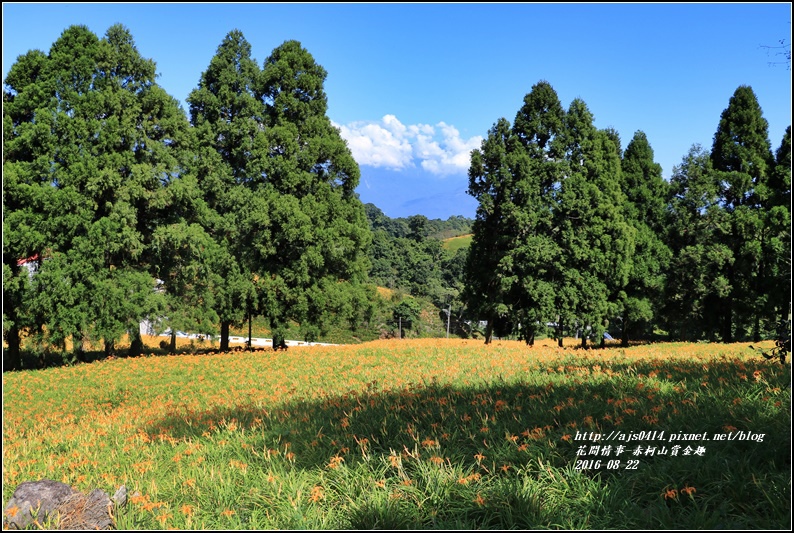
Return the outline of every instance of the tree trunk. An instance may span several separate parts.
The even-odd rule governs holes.
[[[534,346],[535,338],[535,332],[533,328],[532,330],[528,331],[525,336],[525,341],[528,346]]]
[[[77,360],[81,362],[86,362],[85,348],[84,345],[85,341],[82,335],[72,335],[73,349],[73,353]]]
[[[277,334],[273,333],[272,346],[275,351],[280,349],[285,350],[287,349],[286,341],[282,334]]]
[[[105,357],[110,357],[112,354],[114,348],[115,342],[112,340],[105,340],[104,343],[104,353]]]
[[[176,335],[176,331],[172,329],[170,340],[169,351],[172,355],[176,353],[177,346]]]
[[[21,341],[19,329],[15,324],[9,328],[6,340],[8,344],[8,348],[4,350],[3,365],[4,369],[14,369],[21,370],[22,366],[20,347]]]
[[[129,331],[130,339],[130,347],[127,354],[131,357],[135,357],[140,355],[143,350],[143,344],[139,328]]]
[[[272,335],[272,346],[273,350],[277,350],[281,349],[286,350],[287,346],[284,337],[278,322],[272,319],[270,320]]]
[[[621,333],[621,346],[627,347],[629,342],[628,335],[628,329],[627,325],[628,321],[628,317],[624,312],[624,316],[622,322]]]
[[[558,319],[557,329],[557,333],[558,347],[562,348],[563,346],[563,337],[564,325],[562,319]]]
[[[493,330],[493,322],[490,318],[487,323],[487,324],[485,332],[485,343],[486,345],[490,344],[492,340]]]
[[[730,343],[733,341],[732,332],[732,318],[733,313],[732,307],[733,301],[732,296],[728,296],[727,301],[725,305],[724,312],[722,328],[722,341],[725,343]]]
[[[252,318],[250,310],[249,309],[248,318],[248,323],[249,321],[248,328],[248,341],[247,346],[250,351],[252,348]]]
[[[229,349],[229,343],[230,321],[225,321],[221,320],[220,343],[220,352],[227,352]]]

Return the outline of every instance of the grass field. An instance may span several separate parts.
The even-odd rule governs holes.
[[[467,235],[460,236],[451,238],[443,240],[443,247],[448,250],[454,253],[459,249],[468,247],[471,243],[473,235],[471,233]]]
[[[3,374],[3,503],[21,482],[46,478],[66,482],[86,492],[98,487],[111,494],[124,483],[133,497],[116,519],[119,529],[362,529],[385,528],[444,529],[663,529],[788,529],[791,524],[791,437],[790,368],[761,359],[744,345],[662,344],[585,351],[539,344],[531,349],[520,343],[430,339],[380,341],[351,346],[293,348],[287,351],[143,357]]]

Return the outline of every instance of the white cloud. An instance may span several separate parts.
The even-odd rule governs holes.
[[[356,161],[361,165],[386,168],[398,170],[420,166],[425,170],[436,175],[465,174],[468,169],[471,150],[480,147],[483,137],[477,136],[466,139],[461,138],[459,131],[453,126],[440,122],[434,126],[426,124],[404,125],[393,115],[386,115],[379,121],[359,121],[344,125],[336,125],[347,142]]]

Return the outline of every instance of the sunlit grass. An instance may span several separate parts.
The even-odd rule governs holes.
[[[134,496],[119,518],[120,529],[181,529],[562,528],[566,529],[743,528],[787,528],[790,524],[790,369],[758,358],[746,345],[662,344],[586,351],[575,349],[573,338],[562,350],[545,340],[531,349],[520,343],[430,339],[378,341],[354,346],[293,348],[285,352],[263,351],[118,359],[45,370],[3,374],[3,498],[7,502],[18,483],[48,477],[87,491],[98,487],[111,494],[123,483]],[[584,433],[655,431],[670,433],[763,433],[763,443],[750,440],[683,442],[678,456],[668,454],[673,442],[629,442],[623,455],[600,456],[600,469],[576,470],[579,449],[603,443],[577,440]],[[668,455],[630,455],[637,445],[667,446]],[[607,469],[607,461],[638,461],[637,469]],[[703,455],[682,455],[687,444],[705,447]]]
[[[453,253],[462,248],[466,248],[470,246],[473,238],[472,234],[465,235],[449,238],[443,240],[443,247]]]

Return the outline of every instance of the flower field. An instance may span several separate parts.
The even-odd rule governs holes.
[[[352,346],[293,348],[285,352],[268,351],[114,359],[68,367],[3,374],[3,504],[21,482],[46,478],[64,482],[86,492],[98,487],[111,494],[124,483],[132,497],[116,518],[119,529],[350,529],[395,528],[434,529],[599,529],[787,529],[791,524],[791,436],[790,369],[756,356],[745,344],[660,344],[588,351],[498,340],[486,347],[479,341],[433,339],[380,341]]]

